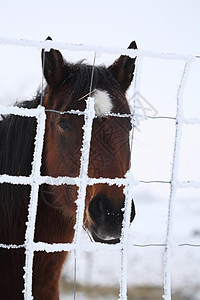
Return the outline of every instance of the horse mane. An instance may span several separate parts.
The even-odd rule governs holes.
[[[33,159],[34,145],[34,141],[36,130],[36,119],[33,117],[24,117],[11,114],[3,117],[0,123],[0,173],[15,176],[29,176],[31,173],[31,163]],[[5,226],[1,221],[7,218],[8,224],[18,220],[20,214],[23,215],[23,208],[27,209],[30,190],[30,186],[26,185],[21,185],[5,183],[0,184],[0,226]],[[35,98],[30,101],[25,101],[19,104],[18,107],[35,108],[38,106],[40,99],[40,92],[38,92]],[[9,243],[7,239],[8,234],[1,238],[1,242]],[[10,228],[11,231],[15,230],[14,228]]]
[[[33,154],[34,142],[34,138],[36,131],[36,119],[33,117],[24,117],[12,114],[11,114],[4,117],[2,121],[0,121],[0,170],[1,174],[8,174],[14,176],[29,176],[31,172],[31,165]],[[19,104],[18,107],[31,108],[35,108],[38,106],[40,99],[40,93],[38,92],[36,97],[30,101],[25,101]]]

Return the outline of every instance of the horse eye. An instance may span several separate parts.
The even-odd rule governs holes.
[[[71,120],[65,119],[63,118],[59,120],[58,124],[62,130],[66,131],[69,130],[71,131],[72,129],[72,124]]]
[[[130,132],[132,129],[132,123],[130,121],[128,124],[127,130]]]
[[[101,123],[103,123],[107,121],[108,119],[108,117],[101,117],[100,119]]]

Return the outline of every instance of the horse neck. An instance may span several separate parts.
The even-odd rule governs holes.
[[[0,169],[2,174],[8,174],[14,176],[29,176],[31,173],[31,164],[33,157],[35,132],[36,130],[36,120],[33,118],[24,118],[12,115],[8,117],[0,123]],[[7,244],[24,244],[26,228],[25,224],[27,220],[28,209],[31,187],[27,185],[16,185],[4,183],[0,185],[0,243]],[[74,224],[70,218],[64,217],[61,210],[55,208],[51,205],[52,201],[50,194],[44,198],[42,194],[42,186],[39,191],[38,206],[35,228],[35,233],[34,242],[42,241],[47,243],[66,242],[71,242],[73,238],[73,228]],[[58,282],[61,270],[66,254],[65,252],[53,253],[48,253],[42,251],[35,253],[34,257],[33,274],[33,294],[35,299],[54,300],[58,300]],[[0,287],[0,299],[21,299],[24,282],[23,277],[24,273],[23,269],[25,262],[25,253],[23,248],[16,250],[7,250],[6,259],[4,255],[0,255],[0,263],[2,270],[0,280],[3,284]],[[0,254],[5,252],[5,249],[0,249]],[[14,297],[7,297],[8,293]],[[12,268],[12,274],[9,273]]]
[[[74,223],[69,219],[64,217],[61,210],[55,208],[51,205],[52,201],[51,197],[53,197],[51,193],[46,193],[45,200],[42,195],[43,191],[41,186],[39,197],[37,216],[35,230],[35,242],[40,241],[48,243],[57,243],[72,242],[73,236],[73,229]],[[35,299],[54,300],[59,300],[59,280],[63,264],[66,258],[67,254],[66,252],[59,252],[47,253],[45,251],[41,252],[36,252],[34,256],[33,275],[33,294]]]

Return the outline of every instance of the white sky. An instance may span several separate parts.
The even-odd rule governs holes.
[[[200,22],[199,14],[200,8],[200,2],[197,0],[169,0],[165,1],[153,0],[108,0],[95,1],[91,0],[80,1],[74,0],[73,1],[61,0],[54,1],[48,0],[34,0],[30,1],[20,0],[17,1],[11,0],[4,1],[0,0],[0,35],[6,37],[26,38],[36,40],[44,40],[48,35],[52,36],[54,40],[72,43],[96,44],[108,46],[124,47],[134,39],[136,39],[140,48],[159,51],[184,53],[191,54],[196,54],[200,53],[200,34],[199,36]]]

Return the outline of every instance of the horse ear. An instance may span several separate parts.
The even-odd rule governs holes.
[[[63,74],[64,64],[64,60],[62,55],[60,52],[60,51],[54,49],[50,49],[50,51],[45,51],[43,48],[41,53],[43,70],[44,75],[47,82],[52,88],[57,86],[62,80]],[[46,40],[52,40],[49,36]]]
[[[107,69],[109,70],[125,92],[128,88],[130,85],[133,78],[134,71],[135,67],[135,62],[136,58],[132,58],[128,56],[124,55],[122,55]],[[135,41],[134,41],[129,45],[128,49],[137,49],[137,46]]]

